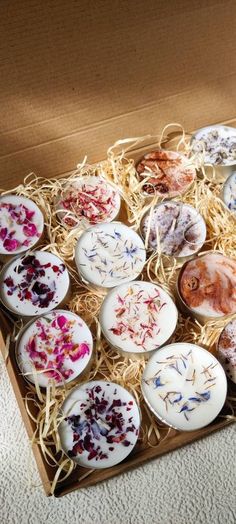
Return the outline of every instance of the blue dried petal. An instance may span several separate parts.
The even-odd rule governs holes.
[[[161,380],[160,377],[156,377],[153,379],[153,383],[156,389],[157,388],[165,385],[162,383],[161,384]]]
[[[203,393],[197,393],[202,399],[206,401],[210,399],[211,394],[210,391],[207,391]]]
[[[189,412],[194,410],[194,408],[190,408],[187,404],[184,404],[180,410],[179,413],[186,411],[187,411]]]
[[[180,393],[178,397],[175,398],[175,400],[172,400],[172,403],[176,403],[182,400],[183,396],[181,393]]]

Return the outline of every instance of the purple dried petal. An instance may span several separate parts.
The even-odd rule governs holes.
[[[93,450],[91,450],[88,456],[88,460],[92,460],[93,458],[97,457],[98,453],[94,448]]]
[[[91,435],[87,434],[86,434],[84,438],[83,445],[84,443],[84,449],[89,452],[93,450],[94,446],[94,444],[91,440]]]
[[[25,266],[34,265],[35,257],[34,255],[29,255],[25,256],[22,260],[22,262],[21,262],[23,266]]]
[[[14,286],[14,282],[12,278],[13,277],[8,277],[4,280],[4,284],[5,283],[7,287],[12,287]]]
[[[121,443],[126,447],[127,447],[131,445],[131,442],[127,440],[125,440]]]
[[[38,281],[36,281],[33,286],[32,288],[32,292],[37,294],[38,295],[44,295],[49,292],[50,292],[50,290],[49,286],[45,284]]]

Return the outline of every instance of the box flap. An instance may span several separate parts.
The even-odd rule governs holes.
[[[6,187],[20,181],[28,172],[33,171],[42,176],[52,176],[71,170],[87,154],[91,162],[104,158],[107,147],[118,138],[159,132],[162,126],[172,121],[179,121],[189,129],[235,117],[234,94],[236,83],[236,56],[235,25],[236,5],[234,1],[200,0],[169,2],[162,0],[138,0],[129,2],[102,0],[95,2],[82,1],[78,2],[46,1],[40,3],[36,0],[18,2],[14,0],[9,3],[1,3],[0,12],[2,29],[0,61],[1,145],[0,161],[1,175],[0,185]]]

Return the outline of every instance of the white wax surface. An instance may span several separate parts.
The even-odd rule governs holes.
[[[75,261],[79,272],[82,278],[87,282],[93,285],[107,288],[115,286],[123,282],[127,282],[136,279],[141,272],[145,263],[146,255],[145,248],[142,240],[132,229],[120,222],[113,222],[113,223],[97,225],[84,232],[78,241],[75,250]]]
[[[196,345],[185,343],[179,343],[166,346],[156,351],[149,360],[144,371],[142,379],[142,389],[145,400],[156,416],[168,425],[180,430],[188,431],[202,428],[214,420],[221,410],[225,401],[227,390],[227,380],[223,369],[219,362],[211,353]]]
[[[219,165],[231,165],[236,164],[236,129],[228,126],[216,125],[214,126],[210,126],[199,129],[194,135],[192,139],[193,151],[203,153],[204,155],[204,160],[206,164]]]
[[[106,339],[114,346],[128,353],[145,353],[156,349],[167,341],[175,330],[178,315],[176,307],[170,296],[160,287],[149,282],[136,281],[132,283],[123,284],[110,291],[104,300],[101,308],[100,317],[101,329]]]
[[[30,382],[35,383],[35,379],[32,373],[32,366],[36,371],[38,384],[42,387],[46,387],[50,381],[54,380],[56,386],[72,381],[82,373],[88,364],[92,354],[93,341],[91,333],[85,322],[78,316],[70,312],[62,310],[56,310],[44,316],[39,317],[29,324],[23,330],[16,348],[16,356],[18,364],[23,374],[28,373],[26,377]],[[49,369],[49,371],[41,373],[41,371]]]
[[[210,252],[205,255],[190,260],[185,266],[180,277],[179,287],[180,293],[185,303],[194,311],[207,317],[219,317],[229,315],[236,312],[236,261],[219,253]]]
[[[36,204],[29,199],[21,196],[13,195],[12,194],[0,196],[0,254],[9,255],[15,255],[26,251],[37,243],[43,232],[44,226],[44,218],[42,213]]]
[[[75,416],[78,418],[69,421],[65,420],[58,426],[62,449],[77,463],[81,466],[91,468],[105,468],[113,466],[124,460],[130,453],[136,444],[140,427],[140,416],[139,409],[134,398],[129,392],[122,387],[112,382],[98,381],[91,381],[73,389],[64,402],[62,408],[63,415],[70,417]],[[70,452],[77,442],[77,452],[75,448],[73,457]],[[112,403],[121,403],[121,407]],[[75,426],[72,428],[73,420]]]
[[[99,223],[109,222],[115,219],[119,213],[121,201],[120,196],[117,190],[103,178],[94,175],[90,175],[76,178],[65,186],[57,202],[56,207],[58,211],[58,215],[62,223],[69,228],[82,226],[87,227]]]
[[[218,345],[218,355],[221,362],[224,368],[226,373],[233,382],[236,383],[236,318],[226,325],[221,334]]]
[[[236,212],[236,172],[233,172],[228,178],[225,182],[224,184],[223,191],[223,199],[226,205],[232,212]]]
[[[70,281],[68,272],[62,260],[53,254],[45,251],[32,251],[11,261],[10,263],[6,265],[1,274],[0,280],[1,298],[6,307],[14,313],[19,315],[30,316],[39,315],[47,312],[58,306],[65,298],[68,293]],[[48,265],[50,267],[42,267]]]
[[[168,201],[160,204],[146,214],[141,223],[141,229],[144,239],[149,231],[148,244],[151,249],[156,250],[160,242],[160,248],[162,253],[168,255],[178,257],[185,257],[193,254],[200,250],[206,238],[206,228],[204,220],[197,210],[193,207],[189,205],[173,201]]]

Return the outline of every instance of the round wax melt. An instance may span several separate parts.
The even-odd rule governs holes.
[[[11,262],[4,266],[0,276],[0,281],[1,299],[5,306],[11,311],[16,314],[26,316],[32,316],[45,313],[60,305],[66,298],[68,294],[70,281],[68,272],[62,260],[53,254],[45,251],[32,251],[22,256],[14,258]]]
[[[92,468],[105,468],[114,466],[124,460],[130,453],[134,447],[137,441],[140,427],[140,414],[139,409],[134,399],[130,393],[122,387],[115,383],[102,381],[92,381],[84,384],[72,390],[63,404],[62,409],[63,416],[67,416],[59,426],[59,434],[62,448],[68,456],[81,466]]]
[[[201,316],[206,319],[230,315],[236,312],[236,261],[216,252],[210,252],[187,262],[181,269],[178,280],[178,290],[183,302],[189,309],[193,313]]]
[[[167,151],[160,149],[158,149],[143,156],[136,166],[136,170],[140,180],[141,181],[145,180],[145,184],[142,187],[143,191],[148,195],[152,195],[156,194],[162,197],[172,197],[184,193],[190,187],[196,176],[196,170],[192,167],[188,158],[181,154],[173,151]]]
[[[223,200],[230,211],[235,212],[236,212],[236,172],[233,172],[231,176],[228,177],[224,184],[223,189]]]
[[[220,412],[225,402],[227,391],[227,381],[223,368],[215,357],[209,352],[199,346],[182,342],[166,346],[154,353],[147,364],[142,377],[142,391],[147,404],[156,417],[168,425],[179,430],[189,431],[199,429],[211,423]]]
[[[18,195],[7,194],[0,197],[0,255],[14,255],[26,251],[34,246],[38,242],[42,235],[44,227],[44,218],[42,213],[36,204],[29,199]]]
[[[153,210],[147,212],[144,216],[141,223],[141,231],[144,238],[148,233],[148,245],[151,250],[156,250],[160,244],[160,249],[163,254],[176,257],[184,257],[192,255],[201,249],[206,237],[206,226],[204,220],[197,210],[191,206],[180,202],[168,201],[155,206]]]
[[[204,163],[219,166],[228,166],[236,164],[236,129],[231,127],[219,125],[214,126],[208,126],[200,129],[193,135],[192,142],[192,148],[195,153],[202,153],[204,156]]]
[[[91,228],[84,232],[78,241],[75,250],[75,261],[81,277],[84,281],[93,285],[108,288],[113,287],[123,282],[127,282],[133,280],[138,277],[144,267],[146,256],[145,248],[142,240],[132,229],[120,222],[115,222],[107,224],[102,224]]]
[[[173,333],[176,326],[178,315],[176,307],[172,299],[161,287],[149,282],[135,281],[137,282],[120,285],[109,292],[102,305],[100,315],[100,321],[102,332],[110,344],[125,353],[144,354],[149,353],[165,343]]]
[[[218,354],[221,362],[227,374],[232,381],[236,384],[236,318],[226,325],[221,334],[218,343]]]
[[[82,226],[90,226],[98,223],[109,222],[115,219],[119,213],[121,201],[119,193],[112,185],[102,178],[94,175],[79,177],[77,180],[67,184],[59,198],[57,204],[58,215],[63,225],[72,228]]]
[[[31,382],[35,384],[35,378],[32,372],[33,367],[37,372],[37,380],[40,387],[47,387],[50,379],[54,379],[55,385],[58,386],[73,380],[84,372],[91,358],[92,354],[93,341],[91,333],[85,322],[78,316],[68,311],[56,310],[44,316],[39,317],[28,324],[22,331],[16,349],[16,358],[20,369],[23,374],[27,374],[26,378]]]

